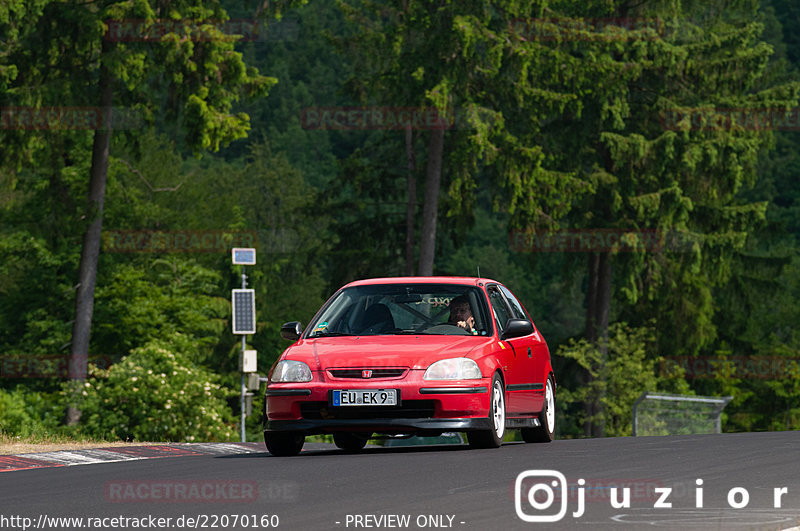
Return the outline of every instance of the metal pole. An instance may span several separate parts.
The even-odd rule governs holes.
[[[241,378],[241,399],[240,403],[241,411],[241,424],[240,429],[241,437],[241,442],[246,442],[245,427],[246,405],[246,397],[245,399],[246,392],[245,375],[242,371]],[[246,347],[246,336],[242,335],[241,349],[242,363],[244,359],[244,354]],[[242,289],[246,289],[246,282],[245,267],[242,265]]]
[[[632,423],[632,436],[636,437],[638,434],[638,412],[637,410],[639,405],[644,399],[648,397],[648,392],[644,391],[634,403],[633,407],[632,416],[633,416]]]

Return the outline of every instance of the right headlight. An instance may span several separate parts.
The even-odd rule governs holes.
[[[304,362],[291,360],[284,360],[277,363],[270,377],[270,382],[307,382],[312,380],[312,374],[308,365]]]
[[[435,362],[427,369],[423,377],[424,380],[448,380],[479,379],[482,377],[480,370],[476,362],[468,358],[450,358]]]

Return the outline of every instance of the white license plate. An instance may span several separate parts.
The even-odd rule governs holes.
[[[336,390],[332,391],[331,406],[393,406],[397,405],[397,389],[370,389],[368,390]]]

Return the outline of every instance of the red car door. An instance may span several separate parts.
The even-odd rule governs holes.
[[[505,380],[506,396],[506,412],[509,417],[537,414],[541,409],[541,398],[537,409],[536,391],[531,370],[533,355],[533,349],[532,336],[526,336],[506,339],[502,339],[508,320],[516,317],[512,308],[498,284],[487,285],[487,291],[494,315],[500,341],[500,348],[506,350],[503,376]]]
[[[499,289],[505,296],[514,318],[529,320],[533,328],[533,334],[511,341],[518,341],[518,345],[525,349],[523,361],[524,370],[523,385],[533,393],[525,392],[527,412],[538,413],[542,410],[544,398],[544,392],[548,369],[550,354],[546,343],[544,339],[536,328],[532,320],[516,297],[505,287],[500,284]]]

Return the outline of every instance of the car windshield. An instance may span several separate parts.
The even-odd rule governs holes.
[[[447,284],[388,284],[360,286],[345,288],[329,301],[308,329],[307,337],[316,337],[350,335],[388,335],[411,334],[462,335],[488,336],[492,334],[491,321],[483,293],[477,287]]]

